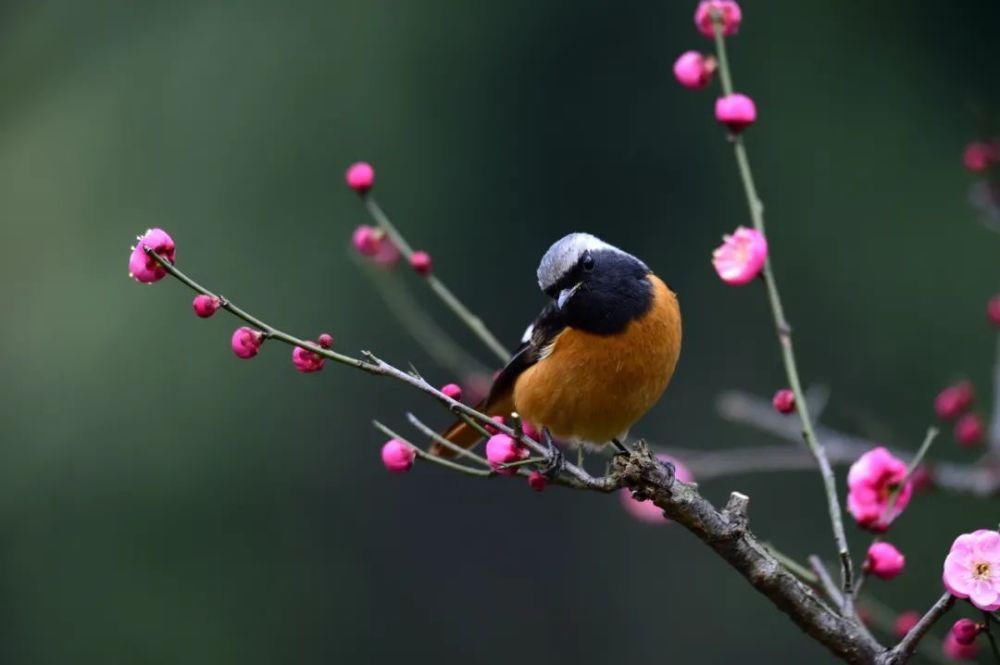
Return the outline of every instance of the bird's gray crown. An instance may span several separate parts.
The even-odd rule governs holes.
[[[546,291],[554,285],[574,268],[584,252],[609,251],[629,256],[627,253],[607,243],[588,233],[572,233],[555,242],[548,250],[542,258],[537,271],[538,284],[542,291]]]

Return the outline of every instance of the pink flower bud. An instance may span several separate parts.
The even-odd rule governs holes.
[[[416,456],[416,452],[412,447],[405,443],[396,439],[391,439],[383,445],[381,452],[382,461],[386,469],[392,473],[404,473],[408,471],[412,468]]]
[[[673,72],[678,82],[683,86],[690,89],[700,89],[708,85],[717,66],[717,61],[711,56],[705,56],[696,51],[687,51],[677,58],[673,67]]]
[[[399,250],[387,235],[382,234],[378,244],[378,248],[375,254],[372,258],[376,264],[387,268],[391,268],[399,261],[401,254]]]
[[[894,632],[897,638],[902,638],[909,633],[915,625],[919,622],[920,614],[915,611],[911,610],[902,613],[897,617],[894,623]]]
[[[958,642],[954,634],[950,630],[942,644],[942,651],[945,656],[952,660],[963,660],[972,661],[977,660],[979,649],[978,644],[974,643],[968,645],[964,645]]]
[[[733,0],[704,0],[698,4],[694,18],[695,23],[699,31],[708,38],[714,38],[713,13],[717,13],[721,19],[723,35],[730,36],[738,32],[742,19],[741,7]]]
[[[967,413],[959,418],[955,425],[954,431],[954,435],[957,442],[964,447],[969,448],[975,447],[979,445],[983,442],[984,434],[984,426],[978,414],[974,413]]]
[[[863,454],[851,467],[848,474],[848,487],[847,504],[848,510],[861,527],[877,533],[885,532],[893,520],[899,516],[909,503],[913,492],[913,484],[912,479],[900,488],[901,483],[906,476],[907,464],[894,456],[885,447],[877,447]],[[895,494],[895,502],[889,510],[890,500]]]
[[[203,294],[199,294],[193,299],[192,306],[195,313],[198,317],[205,318],[211,317],[217,310],[220,305],[220,300],[216,297],[210,296]]]
[[[490,464],[497,473],[504,475],[512,475],[518,472],[516,468],[501,469],[501,465],[508,464],[524,459],[529,455],[528,449],[508,435],[500,433],[494,435],[487,441],[486,450],[486,457]]]
[[[325,358],[314,352],[303,347],[295,346],[292,351],[292,361],[297,370],[303,373],[310,373],[320,371],[323,367],[325,362]]]
[[[623,488],[619,494],[622,505],[628,514],[639,521],[652,524],[665,524],[670,522],[663,516],[663,511],[650,500],[638,500],[633,497],[631,491]],[[693,473],[681,461],[674,457],[664,454],[660,454],[656,457],[663,462],[668,462],[674,465],[676,479],[687,484],[694,481]]]
[[[361,196],[365,194],[373,187],[375,176],[374,168],[366,162],[358,162],[353,164],[347,169],[345,177],[348,186]]]
[[[537,442],[541,442],[543,438],[537,428],[531,423],[526,421],[522,421],[522,431],[524,435],[533,440]]]
[[[757,118],[757,112],[755,104],[751,98],[743,94],[733,93],[717,99],[715,107],[716,120],[727,126],[734,135],[740,133],[755,122]]]
[[[982,629],[981,625],[971,619],[965,618],[956,620],[951,629],[951,633],[959,644],[964,645],[970,645],[975,641]]]
[[[986,612],[993,612],[1000,609],[1000,533],[993,530],[981,529],[974,532],[960,535],[953,543],[944,563],[943,570],[943,581],[946,588],[951,594],[961,599],[967,599],[977,608]]]
[[[786,388],[777,391],[772,398],[772,404],[776,411],[783,414],[789,414],[795,411],[796,404],[794,392]]]
[[[987,307],[987,316],[989,321],[996,327],[1000,328],[1000,293],[998,293],[989,300]]]
[[[911,475],[911,480],[913,487],[914,493],[924,493],[929,491],[934,488],[935,481],[932,468],[927,462],[917,467]]]
[[[966,381],[947,387],[940,392],[935,399],[934,407],[937,417],[943,420],[953,420],[970,408],[974,401],[973,385],[969,382]]]
[[[244,359],[248,359],[257,355],[264,339],[264,335],[262,332],[243,326],[234,331],[231,340],[231,347],[234,354],[238,357]]]
[[[424,251],[416,251],[411,254],[409,261],[414,271],[421,275],[425,276],[431,273],[432,269],[432,260],[430,255]]]
[[[765,236],[756,230],[740,226],[732,235],[725,235],[723,244],[714,250],[712,258],[713,265],[720,278],[729,285],[742,285],[750,282],[762,271],[768,255],[768,245]]]
[[[905,556],[894,546],[886,542],[876,542],[871,545],[867,554],[864,569],[879,578],[885,580],[890,580],[902,573],[905,563]]]
[[[998,161],[1000,155],[995,145],[986,142],[976,141],[968,144],[963,153],[962,159],[964,167],[971,172],[976,173],[985,171]]]
[[[450,398],[456,401],[461,401],[462,397],[462,388],[458,385],[454,383],[448,383],[439,390]]]
[[[149,248],[171,263],[175,263],[175,245],[173,240],[166,232],[159,228],[152,228],[138,238],[137,244],[132,250],[129,261],[129,276],[139,282],[144,283],[150,283],[160,280],[168,273],[159,261],[145,252],[143,248]]]
[[[368,225],[359,225],[354,231],[352,235],[352,244],[359,254],[370,257],[375,255],[378,251],[382,236],[382,232]]]
[[[328,333],[324,333],[319,335],[318,339],[318,343],[321,348],[328,349],[332,347],[334,341],[332,336]]]
[[[543,491],[548,482],[545,476],[540,472],[536,470],[531,472],[528,476],[528,483],[532,490],[539,492]]]

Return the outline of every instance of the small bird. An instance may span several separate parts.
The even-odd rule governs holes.
[[[542,258],[537,273],[539,287],[551,300],[525,332],[518,350],[495,378],[488,396],[477,408],[484,413],[507,416],[516,411],[522,419],[567,445],[600,448],[612,442],[621,449],[630,429],[660,398],[674,372],[681,346],[681,316],[676,296],[641,260],[587,233],[572,233],[555,242]],[[450,441],[465,447],[473,446],[480,435],[461,420],[442,435]],[[431,452],[448,456],[447,449],[435,444]]]

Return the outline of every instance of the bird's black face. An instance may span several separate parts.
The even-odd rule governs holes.
[[[605,335],[620,332],[633,320],[640,317],[648,311],[652,303],[652,286],[647,277],[650,271],[643,263],[634,257],[613,247],[584,249],[572,267],[561,275],[558,280],[545,289],[545,293],[555,300],[568,326],[597,334]]]

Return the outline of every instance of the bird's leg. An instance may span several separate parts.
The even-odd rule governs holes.
[[[631,453],[627,447],[621,442],[616,438],[611,440],[612,443],[616,450],[616,455],[624,455],[629,456]]]
[[[541,473],[548,478],[553,478],[561,471],[564,465],[564,457],[562,452],[555,446],[550,432],[547,427],[542,427],[542,433],[543,441],[547,448],[547,462],[541,470]]]

